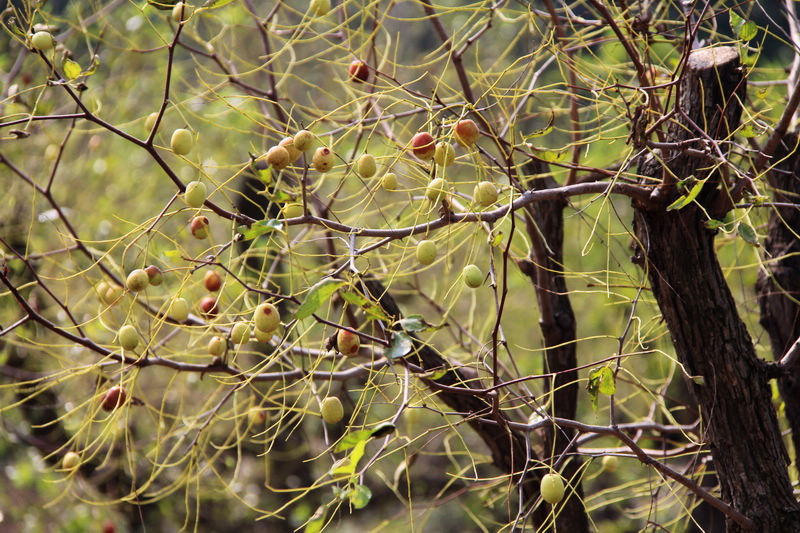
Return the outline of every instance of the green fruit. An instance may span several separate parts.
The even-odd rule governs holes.
[[[303,216],[304,213],[302,204],[298,203],[286,203],[283,208],[283,217],[286,219],[299,217]]]
[[[188,318],[189,314],[189,307],[188,302],[183,298],[179,297],[174,299],[170,308],[169,312],[169,316],[176,321],[181,323],[185,322]]]
[[[498,192],[495,186],[491,182],[485,181],[477,183],[474,189],[473,193],[474,201],[483,207],[489,207],[497,201],[498,196]]]
[[[128,276],[126,280],[126,285],[127,289],[134,292],[138,292],[144,290],[149,284],[150,278],[145,270],[141,269],[134,269]]]
[[[105,296],[110,286],[107,282],[103,281],[96,285],[95,290],[99,298],[102,302],[107,304],[108,302],[105,301]]]
[[[174,153],[178,155],[185,155],[192,151],[194,140],[190,131],[182,128],[174,131],[171,138],[171,148]]]
[[[106,305],[111,305],[119,300],[123,293],[123,288],[115,284],[110,284],[105,294],[100,297]]]
[[[61,464],[63,469],[71,471],[77,468],[81,462],[81,458],[76,452],[70,451],[63,456]]]
[[[455,152],[453,147],[450,143],[444,142],[440,142],[435,145],[434,159],[437,164],[444,167],[451,165],[454,161],[455,157]]]
[[[120,346],[125,350],[134,350],[138,346],[139,338],[135,328],[131,325],[124,325],[119,329],[118,335]]]
[[[253,333],[257,341],[259,342],[268,344],[272,342],[273,333],[269,332],[263,331],[255,327]]]
[[[547,502],[554,505],[562,500],[565,492],[565,489],[563,481],[560,475],[555,473],[550,473],[543,476],[540,487],[542,498]]]
[[[333,166],[334,160],[334,155],[330,148],[324,146],[317,148],[312,159],[312,164],[317,172],[324,173],[330,171]]]
[[[49,32],[45,31],[41,31],[34,33],[31,37],[31,43],[34,49],[41,51],[47,51],[52,49],[55,45],[55,41],[53,37]]]
[[[329,424],[335,424],[341,421],[344,415],[343,407],[341,401],[336,397],[327,397],[322,401],[321,408],[321,413],[324,421]]]
[[[153,286],[158,286],[162,284],[163,280],[163,275],[161,271],[156,265],[151,265],[147,267],[146,266],[145,271],[148,275],[149,279],[149,284]]]
[[[244,322],[237,322],[231,329],[230,337],[232,342],[235,344],[242,344],[248,341],[250,336],[250,328],[248,324]]]
[[[428,184],[425,194],[427,198],[431,203],[438,204],[439,202],[447,197],[447,182],[441,178],[436,178]]]
[[[430,265],[435,261],[437,254],[437,247],[435,242],[431,240],[423,240],[418,243],[416,250],[416,257],[419,263],[423,265]]]
[[[603,457],[601,463],[603,470],[609,473],[614,473],[618,468],[618,458],[612,455],[608,455]]]
[[[389,172],[383,176],[381,180],[381,184],[384,189],[388,191],[393,191],[397,189],[398,183],[395,173]]]
[[[360,340],[359,336],[347,330],[340,329],[337,334],[337,347],[340,353],[346,356],[351,356],[356,354],[360,347]]]
[[[375,158],[370,154],[363,154],[358,158],[356,165],[356,169],[359,175],[363,178],[369,178],[375,175],[377,170],[377,166]]]
[[[150,114],[146,117],[145,124],[145,128],[148,133],[152,130],[155,125],[156,121],[158,117],[158,112],[154,112]]]
[[[202,181],[193,181],[188,183],[184,194],[184,201],[190,208],[200,208],[204,203],[207,197],[207,187]]]
[[[261,303],[256,309],[254,315],[254,321],[256,329],[266,333],[271,333],[277,329],[280,325],[280,314],[277,308],[272,303]]]
[[[315,15],[320,17],[324,16],[328,14],[331,8],[331,0],[311,0],[309,7],[309,12]]]
[[[50,144],[46,147],[44,157],[49,161],[54,161],[58,156],[61,150],[59,146],[55,144]]]
[[[294,139],[294,147],[303,152],[307,151],[311,146],[313,142],[313,135],[307,130],[300,130],[295,134]]]
[[[172,12],[172,17],[176,22],[180,22],[188,20],[192,16],[194,9],[194,7],[183,2],[179,2],[174,5]]]
[[[210,355],[215,356],[219,356],[223,355],[226,349],[226,340],[219,336],[215,336],[208,342],[207,349]]]
[[[476,288],[481,286],[484,279],[484,275],[479,267],[473,264],[471,264],[464,267],[462,273],[464,282],[468,287],[472,288]]]

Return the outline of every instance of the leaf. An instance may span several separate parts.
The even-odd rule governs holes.
[[[325,521],[325,506],[321,506],[317,508],[314,514],[311,518],[306,524],[304,529],[304,533],[319,533],[324,525]]]
[[[355,445],[349,455],[345,458],[335,462],[331,469],[330,474],[333,475],[341,474],[346,475],[353,475],[357,467],[358,463],[364,454],[367,440],[362,440]]]
[[[679,210],[685,207],[691,203],[698,196],[702,189],[707,179],[698,181],[692,188],[689,193],[685,196],[680,197],[667,207],[667,211],[675,210]]]
[[[747,124],[742,127],[738,133],[743,137],[748,138],[753,138],[763,134],[765,130],[762,128],[757,128],[752,125],[754,124]]]
[[[396,426],[390,422],[386,422],[379,425],[370,432],[370,438],[378,438],[393,432],[396,431]]]
[[[411,315],[397,322],[405,331],[410,332],[416,332],[423,331],[431,327],[431,324],[427,323],[422,315]]]
[[[760,246],[758,239],[758,236],[753,227],[743,222],[738,223],[737,231],[738,235],[742,237],[745,241],[752,245],[757,247]]]
[[[393,332],[391,343],[390,347],[386,350],[385,355],[390,359],[395,359],[400,358],[408,354],[413,349],[413,341],[411,337],[405,333],[401,332]]]
[[[539,154],[540,158],[546,162],[558,162],[564,159],[567,153],[566,151],[560,151],[546,150]]]
[[[390,317],[386,314],[380,306],[360,293],[355,291],[342,291],[340,294],[345,301],[359,308],[366,314],[368,319],[373,320],[380,320],[389,321]]]
[[[244,226],[240,226],[239,231],[243,236],[243,241],[251,240],[259,236],[281,230],[283,226],[282,222],[276,219],[260,220],[249,227]]]
[[[729,19],[731,28],[737,31],[744,23],[744,19],[737,14],[731,9],[729,12]]]
[[[364,429],[348,433],[339,441],[333,451],[337,453],[348,450],[356,445],[360,442],[368,440],[372,436],[373,430]]]
[[[551,132],[553,128],[554,118],[554,112],[551,111],[550,117],[546,126],[540,129],[536,130],[532,132],[525,137],[529,138],[533,138],[540,137],[546,135]]]
[[[366,486],[357,484],[348,492],[348,498],[355,509],[362,509],[368,504],[372,496],[371,490]]]
[[[296,312],[295,317],[298,321],[307,318],[317,311],[317,309],[335,293],[337,289],[347,282],[332,278],[327,278],[317,283],[311,287],[304,300]]]
[[[500,245],[503,241],[504,236],[502,231],[498,231],[491,239],[490,244],[492,247],[496,247]]]
[[[738,38],[743,41],[749,41],[754,38],[757,34],[757,28],[756,24],[752,21],[748,21],[742,25],[738,32]]]
[[[591,371],[589,375],[589,380],[587,384],[587,390],[592,397],[593,410],[597,410],[598,393],[604,394],[610,396],[616,393],[616,389],[613,370],[608,365]]]
[[[71,80],[76,78],[81,75],[82,70],[80,65],[76,62],[72,60],[68,59],[63,62],[63,70],[65,75],[67,79]]]

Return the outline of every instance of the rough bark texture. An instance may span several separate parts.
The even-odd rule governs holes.
[[[668,327],[679,359],[689,375],[703,377],[703,385],[691,380],[688,385],[699,406],[724,499],[754,522],[756,531],[780,533],[800,530],[800,509],[794,497],[786,466],[786,457],[763,363],[757,358],[749,333],[741,320],[717,259],[714,247],[714,233],[706,228],[704,211],[694,205],[668,212],[662,203],[659,207],[635,205],[634,229],[652,290]],[[678,107],[692,122],[679,113],[669,129],[669,141],[681,141],[700,136],[693,122],[714,139],[726,138],[737,125],[741,114],[740,102],[744,100],[744,83],[737,50],[732,48],[692,51],[684,75]],[[707,177],[712,161],[689,156],[676,149],[660,155],[678,179],[693,175],[700,179]],[[711,176],[697,201],[710,207],[722,192],[718,187],[719,178]],[[662,167],[656,158],[649,157],[640,164],[640,174],[655,179],[663,178]],[[728,531],[743,531],[742,527],[729,519]],[[672,200],[676,193],[665,188],[664,200]]]
[[[576,324],[563,273],[563,242],[564,228],[563,211],[567,204],[563,199],[538,203],[526,210],[527,232],[534,244],[531,258],[518,261],[519,268],[533,281],[540,314],[539,324],[545,346],[545,372],[558,372],[554,380],[547,382],[548,390],[553,390],[553,403],[552,416],[570,419],[576,418],[578,382],[576,347]],[[561,471],[565,479],[572,480],[574,490],[564,502],[562,510],[556,518],[557,530],[576,532],[589,531],[588,519],[582,502],[583,492],[577,476],[583,462],[575,455],[568,459]],[[574,435],[574,430],[551,427],[544,434],[544,450],[557,458],[567,449]],[[533,159],[526,167],[526,173],[534,178],[528,180],[527,185],[533,189],[540,190],[556,187],[557,183],[548,175],[549,169],[545,162]]]
[[[771,211],[766,239],[764,243],[764,256],[766,271],[760,271],[757,286],[758,299],[761,313],[761,324],[769,335],[774,359],[779,360],[800,335],[800,237],[800,207],[777,207]],[[774,157],[780,162],[768,175],[768,181],[774,190],[773,197],[774,202],[800,204],[800,157],[798,153],[798,133],[785,135]],[[796,367],[787,375],[780,378],[778,384],[785,406],[785,412],[792,431],[795,459],[800,451],[800,367]]]

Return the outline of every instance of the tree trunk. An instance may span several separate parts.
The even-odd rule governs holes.
[[[647,272],[652,290],[670,332],[678,358],[689,375],[696,377],[687,383],[699,406],[724,500],[753,521],[756,531],[780,533],[800,530],[800,509],[794,497],[786,466],[786,458],[764,364],[757,358],[749,333],[740,318],[715,253],[714,232],[707,229],[705,211],[693,204],[679,210],[667,211],[661,201],[658,206],[635,204],[634,229],[639,247],[640,260]],[[668,142],[677,142],[699,137],[704,133],[715,139],[726,139],[739,122],[745,86],[737,50],[729,47],[692,51],[681,84],[676,119],[668,129]],[[677,147],[641,161],[639,173],[647,178],[661,180],[665,175],[661,161],[667,162],[669,171],[680,180],[693,175],[698,179],[709,178],[696,201],[710,211],[728,191],[719,190],[721,179],[705,170],[714,166],[712,160],[691,156]],[[669,201],[676,197],[675,188],[662,183],[661,200]],[[745,531],[744,526],[728,519],[728,531]]]
[[[761,324],[769,335],[774,359],[779,360],[800,335],[800,237],[800,207],[776,207],[771,210],[764,248],[766,271],[760,270],[757,285],[758,298],[761,314]],[[797,151],[799,139],[797,133],[785,135],[774,156],[780,163],[768,173],[768,182],[774,190],[773,197],[774,202],[799,204],[800,196],[800,158]],[[779,378],[778,384],[785,406],[785,413],[792,431],[795,459],[800,451],[800,367],[795,367],[790,374]]]

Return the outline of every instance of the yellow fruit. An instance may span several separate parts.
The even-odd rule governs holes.
[[[102,302],[107,304],[108,302],[105,301],[105,296],[110,286],[107,282],[103,281],[95,285],[95,290],[99,298]]]
[[[237,322],[231,329],[230,337],[232,342],[235,344],[242,344],[248,341],[250,336],[250,328],[248,324],[244,322]]]
[[[155,125],[156,121],[158,117],[158,112],[154,112],[150,114],[146,117],[145,124],[145,128],[148,134],[149,134]]]
[[[70,451],[63,456],[61,465],[63,469],[68,470],[73,470],[77,468],[81,462],[81,458],[76,452]]]
[[[344,415],[343,407],[341,401],[336,397],[326,397],[321,404],[321,413],[324,421],[329,424],[335,424],[341,421]]]
[[[542,498],[547,502],[554,505],[562,500],[565,492],[565,488],[561,476],[555,473],[550,473],[543,476],[540,487]]]
[[[283,217],[286,219],[290,218],[294,218],[303,216],[303,208],[302,204],[298,203],[286,203],[283,208]]]
[[[437,247],[434,241],[430,240],[423,240],[418,243],[416,250],[416,257],[419,263],[423,265],[430,265],[435,261],[437,253]]]
[[[111,305],[119,300],[123,293],[123,288],[115,284],[110,284],[105,294],[100,297],[106,305]]]
[[[194,9],[194,7],[183,2],[179,2],[175,4],[172,10],[172,17],[176,22],[180,22],[188,20],[192,16]]]
[[[149,284],[149,277],[146,271],[142,269],[136,269],[131,271],[126,280],[126,285],[127,289],[134,292],[138,292],[144,290]]]
[[[184,201],[190,208],[200,208],[204,203],[207,197],[207,187],[203,182],[197,181],[188,182],[184,195]]]
[[[395,173],[389,172],[383,176],[381,180],[381,184],[384,189],[388,191],[395,191],[398,185],[397,179]]]
[[[266,332],[255,328],[253,333],[257,341],[259,342],[268,344],[272,342],[273,332]]]
[[[324,16],[328,14],[331,8],[331,0],[311,0],[309,7],[309,12],[315,15],[320,17]]]
[[[47,51],[52,49],[55,45],[55,41],[53,37],[49,32],[45,31],[40,31],[35,33],[31,37],[31,43],[33,47],[37,50],[42,51]]]
[[[359,175],[363,178],[369,178],[375,175],[377,168],[376,161],[373,155],[367,154],[363,154],[358,158],[356,165],[356,169]]]
[[[473,264],[471,264],[464,267],[462,273],[464,282],[468,287],[472,288],[476,288],[481,286],[484,279],[484,275],[479,267]]]
[[[289,163],[291,164],[298,160],[302,154],[301,150],[300,150],[295,146],[293,137],[286,137],[279,142],[279,146],[281,146],[285,148],[289,154]]]
[[[474,189],[473,193],[474,201],[483,207],[489,207],[497,201],[498,196],[498,192],[495,186],[491,182],[485,181],[477,183]]]
[[[261,425],[265,423],[267,418],[267,414],[266,411],[257,407],[253,407],[248,410],[248,424],[251,426]]]
[[[444,167],[451,165],[454,161],[455,157],[455,152],[453,147],[450,143],[444,142],[440,142],[435,145],[434,159],[437,164]]]
[[[219,336],[214,336],[209,342],[207,346],[208,351],[210,355],[215,356],[220,356],[224,354],[226,348],[226,344],[225,339]]]
[[[254,316],[255,328],[265,333],[270,333],[276,330],[280,325],[280,314],[277,308],[272,303],[261,303],[256,309]]]
[[[313,135],[307,130],[300,130],[295,134],[294,139],[294,147],[303,152],[307,151],[311,146],[313,142]]]
[[[425,194],[427,198],[431,203],[438,204],[442,200],[447,198],[447,184],[445,180],[441,178],[436,178],[428,184]]]
[[[340,353],[346,356],[351,356],[356,354],[360,347],[360,339],[358,335],[346,330],[340,329],[337,334],[337,347]]]
[[[173,319],[179,322],[184,322],[188,319],[189,313],[189,307],[188,302],[183,298],[179,297],[174,299],[169,311],[169,316]]]
[[[182,128],[174,131],[171,138],[171,148],[174,153],[178,155],[186,155],[193,149],[194,140],[190,131]]]
[[[323,173],[330,171],[333,166],[334,160],[334,155],[330,148],[326,147],[319,147],[315,152],[312,159],[312,163],[316,171]]]
[[[288,150],[282,146],[274,146],[269,149],[266,155],[267,163],[276,170],[281,170],[287,167],[290,161],[290,155]]]
[[[120,346],[125,350],[134,350],[138,346],[139,338],[135,328],[131,325],[124,325],[119,329],[118,335]]]
[[[618,468],[618,458],[612,455],[608,455],[603,457],[601,462],[603,470],[609,473],[614,473]]]

